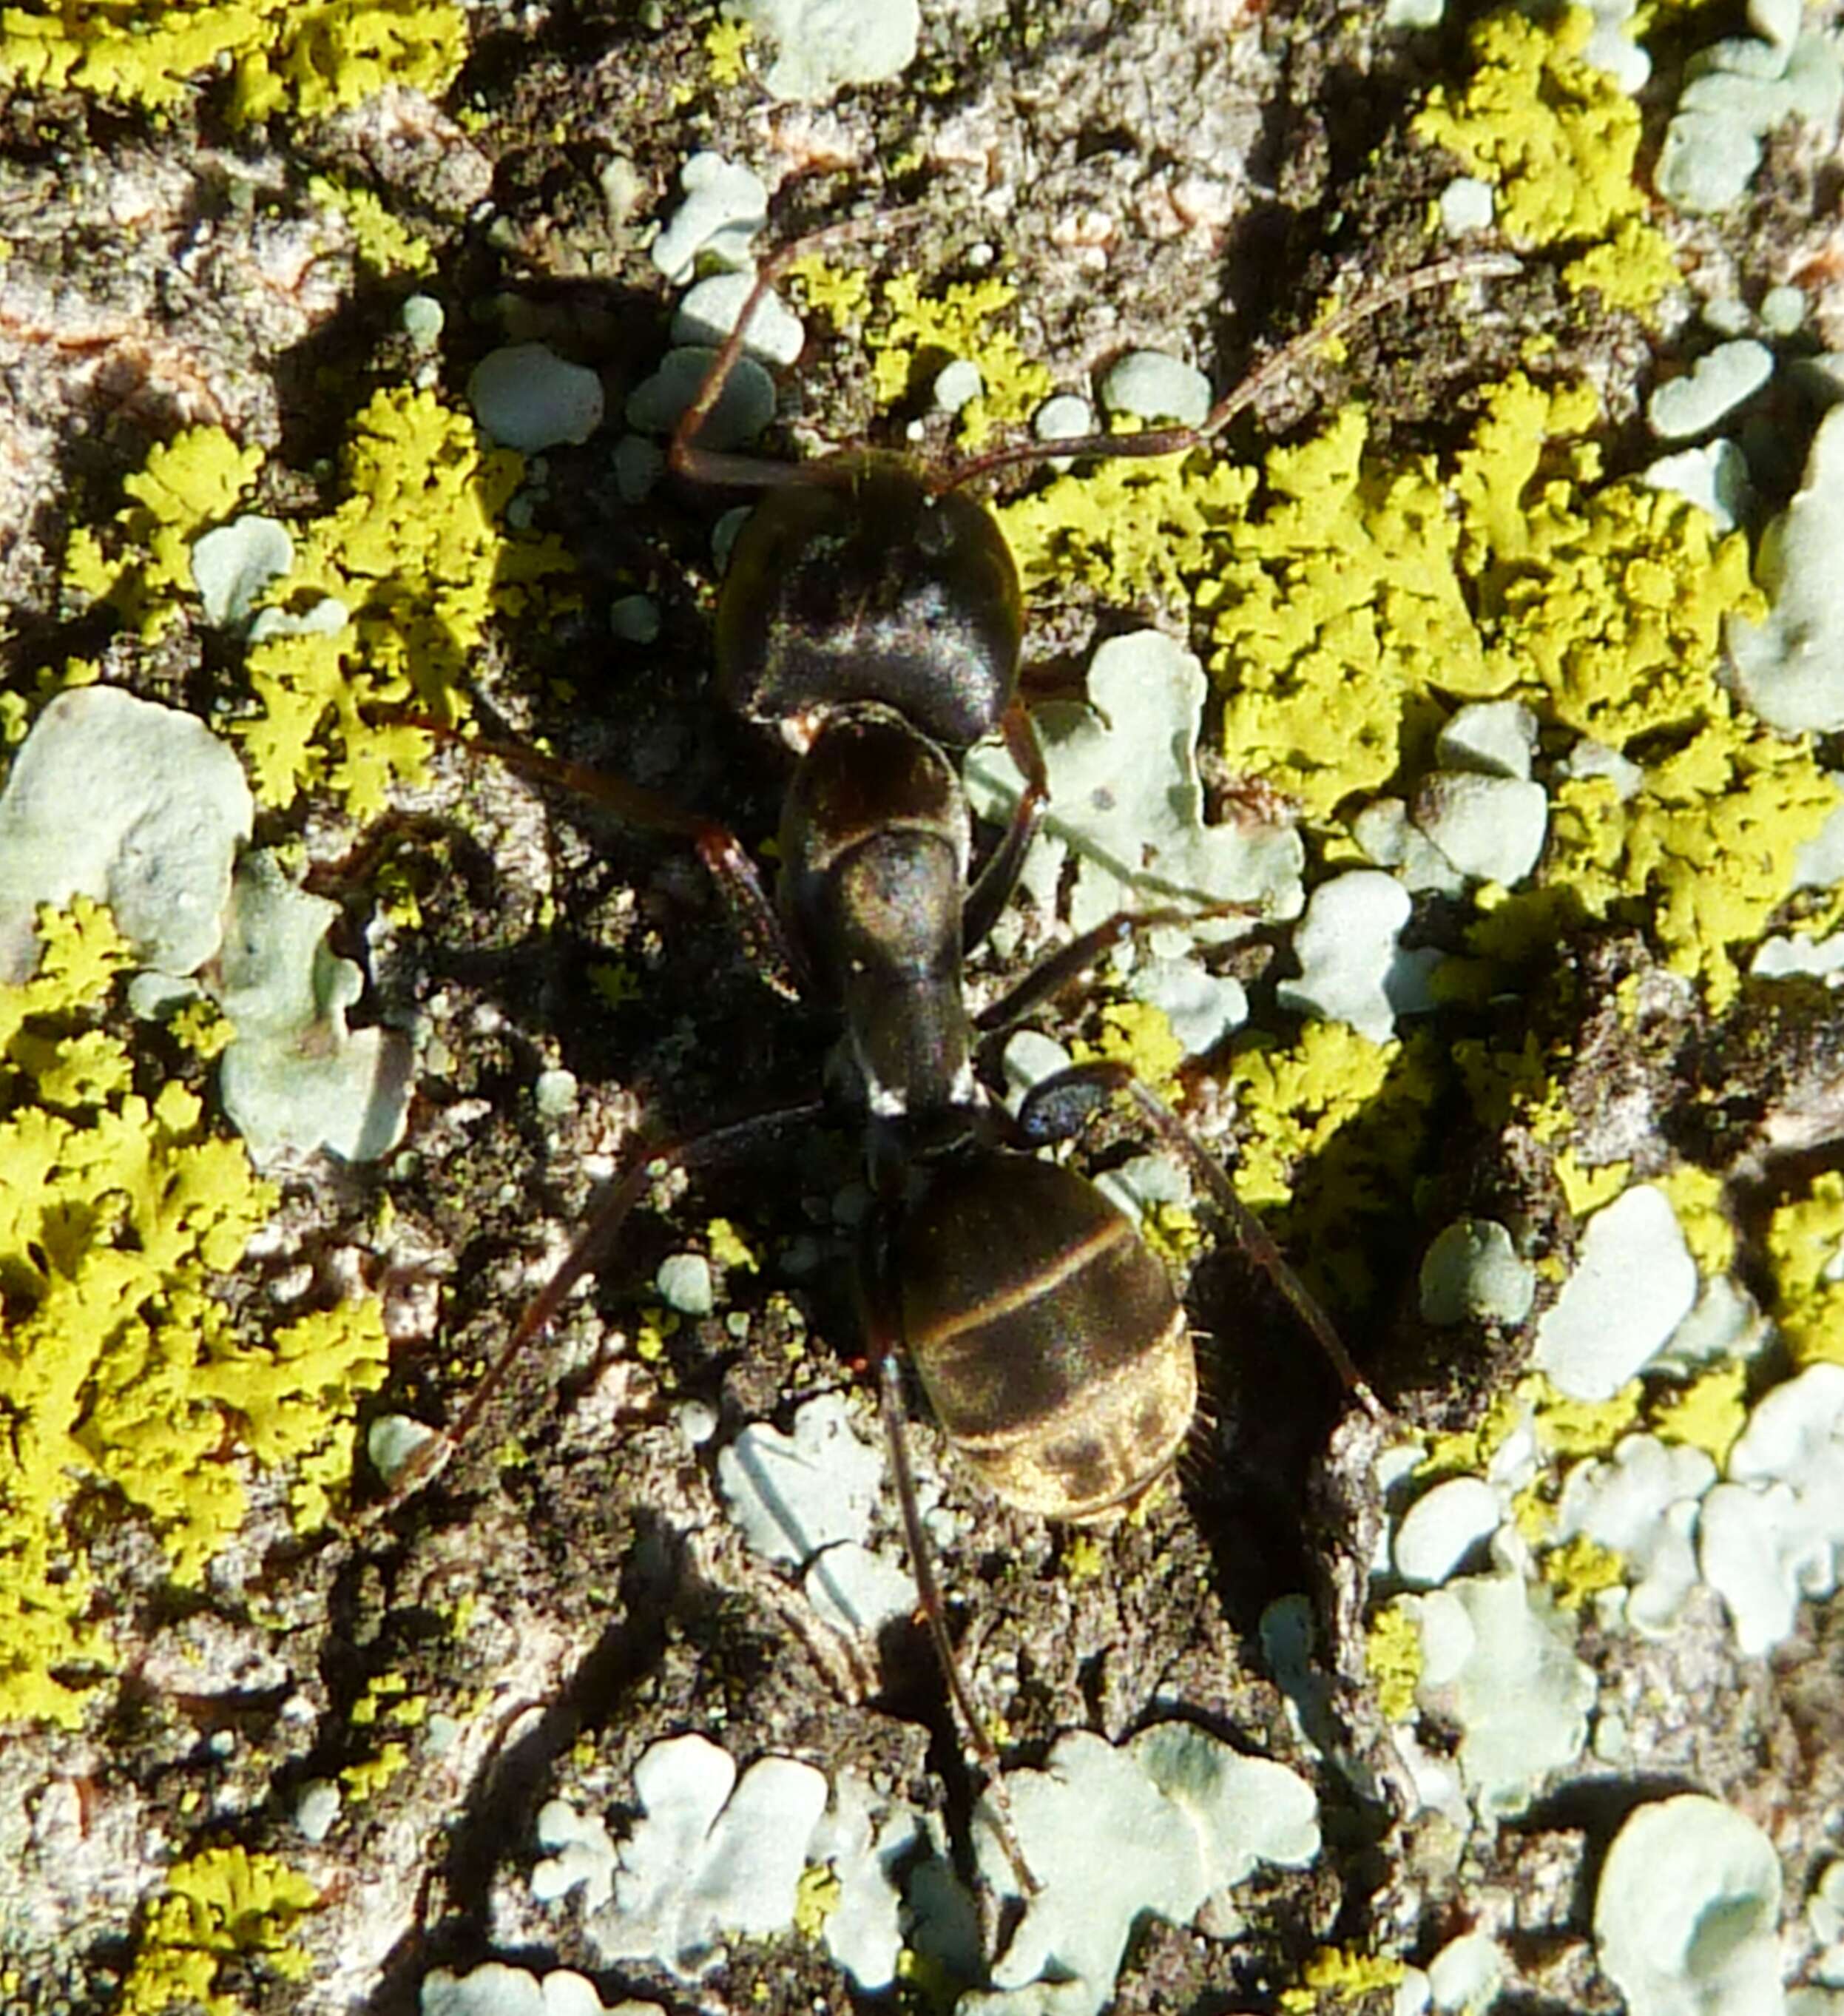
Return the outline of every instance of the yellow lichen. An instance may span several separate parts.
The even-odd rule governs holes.
[[[435,270],[435,254],[428,242],[401,221],[373,191],[344,184],[327,175],[311,177],[307,189],[313,200],[341,214],[352,229],[360,261],[373,272],[386,278],[400,274],[426,275]]]
[[[1367,1635],[1365,1653],[1366,1674],[1375,1692],[1379,1710],[1389,1723],[1399,1724],[1412,1720],[1416,1711],[1416,1693],[1424,1668],[1420,1624],[1405,1604],[1399,1602],[1386,1605],[1372,1620]]]
[[[755,38],[753,27],[747,20],[719,19],[710,24],[705,32],[704,44],[712,84],[721,87],[742,81],[748,75],[746,53]]]
[[[392,1740],[381,1745],[376,1756],[343,1768],[338,1775],[352,1803],[362,1804],[384,1791],[408,1766],[410,1758],[405,1744]]]
[[[760,1262],[731,1221],[722,1217],[710,1220],[706,1228],[711,1261],[721,1268],[758,1272]]]
[[[1367,1954],[1353,1949],[1321,1947],[1303,1970],[1300,1985],[1282,1991],[1278,2004],[1287,2016],[1313,2016],[1313,2012],[1353,2007],[1394,1989],[1407,1975],[1406,1963],[1393,1957]]]
[[[1769,1225],[1767,1243],[1775,1289],[1774,1314],[1796,1363],[1803,1365],[1819,1362],[1844,1363],[1844,1172],[1833,1170],[1818,1174],[1804,1196],[1792,1198],[1776,1208]]]
[[[1689,1387],[1659,1400],[1651,1410],[1649,1426],[1661,1440],[1703,1449],[1720,1467],[1745,1425],[1747,1370],[1741,1363],[1716,1366],[1697,1377]]]
[[[1608,72],[1584,59],[1594,21],[1587,10],[1571,7],[1551,22],[1508,12],[1490,16],[1472,31],[1473,73],[1461,91],[1437,86],[1412,124],[1418,138],[1442,147],[1497,192],[1497,221],[1513,243],[1522,248],[1583,243],[1583,254],[1563,272],[1565,283],[1577,290],[1595,286],[1609,301],[1648,312],[1680,279],[1666,240],[1646,218],[1647,200],[1634,171],[1643,131],[1640,107]]]
[[[1626,1188],[1630,1172],[1630,1163],[1625,1161],[1591,1166],[1581,1164],[1573,1147],[1565,1147],[1557,1154],[1552,1168],[1570,1211],[1580,1219],[1610,1201]]]
[[[1597,1593],[1621,1586],[1624,1579],[1624,1561],[1618,1553],[1580,1534],[1544,1553],[1540,1564],[1541,1576],[1554,1593],[1558,1606],[1566,1611],[1582,1609]]]
[[[66,1513],[81,1499],[106,1508],[147,1519],[170,1558],[174,1581],[193,1586],[245,1517],[246,1467],[226,1456],[293,1467],[296,1514],[306,1525],[324,1521],[330,1485],[350,1471],[354,1404],[383,1378],[386,1342],[377,1305],[369,1301],[303,1316],[261,1343],[243,1341],[209,1282],[237,1265],[248,1239],[274,1209],[275,1191],[253,1176],[241,1143],[208,1136],[198,1097],[174,1081],[144,1096],[127,1047],[90,1023],[130,955],[104,911],[81,898],[66,916],[46,914],[41,969],[32,980],[0,991],[0,1290],[6,1323],[0,1352],[0,1409],[9,1422],[10,1460],[0,1486],[0,1721],[37,1717],[74,1725],[111,1647],[91,1612],[94,1586],[84,1543],[65,1528]]]
[[[67,87],[157,111],[175,105],[193,85],[234,69],[229,110],[243,124],[286,110],[310,118],[350,107],[391,85],[438,94],[455,78],[467,51],[465,13],[445,0],[152,0],[146,7],[127,11],[104,0],[68,0],[62,5],[18,5],[0,12],[0,81],[38,89]]]
[[[123,1984],[117,2007],[120,2016],[157,2016],[171,2008],[204,2012],[204,2016],[243,2016],[244,2006],[235,1995],[214,1992],[225,1961],[258,1961],[269,1972],[291,1983],[304,1981],[311,1968],[309,1957],[289,1935],[294,1921],[318,1903],[319,1891],[310,1880],[275,1857],[232,1846],[206,1849],[173,1867],[164,1893],[148,1917],[132,1967]]]
[[[827,1922],[837,1909],[843,1896],[843,1881],[829,1865],[814,1863],[803,1867],[797,1881],[793,1918],[793,1928],[802,1937],[817,1942],[823,1935]]]
[[[74,529],[66,547],[63,577],[67,590],[81,597],[107,602],[149,642],[157,638],[177,616],[180,597],[193,592],[190,549],[200,535],[228,518],[260,473],[263,455],[257,447],[241,448],[220,429],[203,427],[185,430],[149,451],[144,468],[125,477],[122,488],[132,501],[117,513],[106,538],[88,527]]]
[[[1015,284],[999,275],[949,286],[938,295],[926,295],[918,275],[898,273],[883,284],[881,315],[864,339],[872,355],[873,382],[879,401],[889,405],[910,393],[919,375],[936,373],[954,358],[966,359],[980,371],[983,390],[959,412],[958,436],[964,446],[976,449],[997,427],[1024,420],[1048,395],[1055,383],[1048,369],[1026,358],[1015,335],[987,325],[1010,306],[1016,293]]]
[[[1736,1230],[1724,1207],[1725,1187],[1720,1176],[1709,1170],[1684,1163],[1655,1180],[1655,1185],[1673,1204],[1689,1249],[1704,1280],[1712,1280],[1727,1275],[1734,1265],[1737,1248]]]
[[[1138,1079],[1169,1103],[1182,1096],[1176,1073],[1186,1053],[1165,1012],[1155,1003],[1130,1000],[1108,1004],[1101,1012],[1102,1032],[1094,1042],[1078,1040],[1070,1046],[1071,1059],[1077,1063],[1102,1059],[1126,1064]]]
[[[511,538],[497,523],[524,466],[512,451],[483,448],[472,421],[430,394],[399,387],[379,391],[354,418],[343,458],[344,499],[325,515],[294,527],[295,559],[288,574],[270,586],[269,601],[305,623],[251,646],[246,668],[262,712],[234,724],[264,801],[285,807],[304,784],[325,784],[342,794],[356,817],[376,816],[394,779],[419,776],[427,738],[419,729],[372,718],[379,711],[414,705],[449,722],[465,716],[462,685],[468,661],[493,615],[523,608],[531,583],[571,563],[557,541]],[[226,517],[260,470],[261,457],[215,429],[196,429],[152,452],[146,468],[124,483],[134,502],[119,513],[106,541],[80,528],[66,551],[66,579],[71,589],[106,599],[147,635],[157,635],[191,591],[190,548],[200,531]]]
[[[1519,1382],[1519,1392],[1532,1406],[1534,1427],[1540,1448],[1548,1456],[1567,1457],[1604,1454],[1638,1423],[1645,1392],[1641,1381],[1632,1380],[1605,1402],[1582,1400],[1562,1394],[1540,1373],[1529,1375]]]

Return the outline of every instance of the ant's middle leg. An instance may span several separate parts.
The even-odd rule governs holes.
[[[789,1000],[803,1000],[811,992],[809,977],[753,862],[735,833],[718,823],[685,810],[659,793],[580,762],[544,754],[512,743],[465,734],[421,715],[400,712],[393,717],[474,755],[488,755],[530,781],[568,793],[613,813],[626,824],[688,838],[713,879],[744,952],[766,985]]]
[[[1314,1338],[1343,1384],[1375,1419],[1388,1420],[1388,1411],[1357,1368],[1325,1311],[1285,1258],[1272,1236],[1240,1198],[1224,1166],[1188,1125],[1123,1063],[1097,1059],[1055,1073],[1033,1085],[1021,1103],[1015,1122],[1023,1139],[1032,1147],[1046,1146],[1074,1137],[1103,1108],[1123,1096],[1131,1102],[1143,1126],[1197,1172],[1243,1251],[1275,1284]]]
[[[394,1478],[382,1510],[390,1510],[415,1494],[434,1478],[469,1435],[527,1348],[548,1328],[577,1284],[606,1259],[629,1215],[655,1183],[674,1169],[687,1169],[742,1155],[793,1125],[813,1124],[825,1111],[824,1102],[815,1099],[780,1106],[697,1136],[660,1145],[642,1154],[598,1204],[565,1257],[530,1303],[453,1423],[421,1446]]]

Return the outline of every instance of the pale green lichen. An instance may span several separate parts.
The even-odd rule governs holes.
[[[0,81],[41,89],[66,87],[158,112],[174,106],[196,86],[232,70],[231,117],[241,124],[284,111],[311,118],[350,107],[393,85],[439,95],[454,80],[468,51],[465,13],[447,0],[160,0],[132,11],[99,0],[66,0],[60,5],[18,5],[0,10]]]
[[[307,1877],[271,1854],[252,1854],[235,1845],[206,1849],[175,1866],[168,1874],[166,1891],[149,1913],[132,1967],[124,1982],[117,2007],[119,2016],[158,2016],[171,2008],[203,2012],[203,2016],[244,2016],[245,2005],[234,1993],[216,1992],[225,1963],[254,1961],[283,1982],[302,1983],[311,1971],[309,1956],[289,1935],[293,1922],[318,1902],[318,1889]]]
[[[243,1341],[210,1279],[236,1266],[249,1238],[274,1210],[275,1192],[253,1176],[241,1143],[207,1135],[198,1096],[174,1081],[144,1096],[128,1047],[95,1024],[115,975],[131,958],[105,912],[81,899],[67,915],[45,913],[41,970],[26,984],[0,989],[0,1289],[6,1326],[0,1351],[0,1406],[9,1423],[10,1460],[0,1487],[0,1719],[80,1722],[84,1691],[112,1659],[112,1645],[84,1543],[64,1523],[72,1506],[86,1496],[146,1519],[169,1557],[175,1583],[196,1586],[246,1514],[245,1469],[225,1459],[228,1445],[263,1465],[292,1467],[295,1516],[304,1528],[325,1522],[331,1489],[350,1471],[354,1406],[384,1378],[386,1345],[377,1304],[368,1300],[304,1316],[259,1344]]]

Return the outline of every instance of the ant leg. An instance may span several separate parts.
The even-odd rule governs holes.
[[[1042,959],[1009,990],[975,1017],[975,1027],[990,1042],[1008,1035],[1016,1024],[1142,930],[1195,923],[1199,917],[1256,913],[1246,906],[1220,902],[1190,909],[1169,908],[1119,911]]]
[[[977,1714],[951,1636],[933,1551],[922,1521],[906,1431],[906,1412],[899,1356],[900,1327],[894,1288],[888,1276],[889,1228],[886,1215],[880,1211],[872,1214],[861,1269],[861,1284],[868,1345],[877,1369],[879,1408],[898,1498],[904,1539],[919,1599],[922,1615],[954,1705],[987,1780],[986,1798],[1001,1846],[1025,1897],[1037,1895],[1041,1888],[1026,1860],[1016,1834],[999,1756],[989,1730]]]
[[[1071,1067],[1041,1082],[1026,1094],[1018,1114],[1019,1129],[1033,1145],[1042,1146],[1071,1137],[1108,1102],[1123,1094],[1133,1100],[1142,1123],[1168,1148],[1176,1152],[1199,1174],[1242,1249],[1288,1300],[1349,1391],[1379,1421],[1389,1420],[1388,1411],[1358,1370],[1325,1312],[1285,1258],[1271,1235],[1240,1199],[1226,1170],[1190,1128],[1123,1063],[1101,1060]]]
[[[563,790],[608,810],[628,824],[688,838],[714,880],[746,956],[767,985],[789,1001],[800,1001],[809,992],[808,975],[752,860],[734,833],[716,822],[685,811],[661,794],[582,763],[545,754],[513,743],[466,734],[414,712],[394,711],[391,718],[476,755],[487,754],[534,783]]]
[[[548,1327],[577,1283],[606,1258],[626,1220],[653,1181],[670,1168],[688,1168],[742,1152],[793,1125],[814,1122],[825,1111],[823,1101],[807,1100],[785,1105],[678,1142],[666,1143],[638,1159],[601,1202],[562,1262],[532,1301],[452,1424],[419,1449],[397,1477],[382,1509],[390,1510],[415,1494],[439,1473],[472,1430],[527,1347]]]
[[[698,392],[677,420],[668,448],[668,464],[674,473],[701,483],[767,489],[797,483],[839,480],[822,473],[826,465],[783,463],[697,448],[695,438],[717,405],[746,346],[750,323],[779,279],[820,243],[850,239],[890,230],[920,213],[918,205],[847,219],[812,231],[782,246],[762,262],[731,329],[717,351]]]
[[[1084,455],[1116,458],[1174,454],[1206,443],[1279,380],[1292,373],[1324,344],[1335,340],[1354,326],[1418,292],[1465,281],[1512,276],[1523,271],[1522,262],[1507,253],[1482,252],[1461,254],[1371,285],[1262,360],[1219,401],[1199,426],[1155,428],[1126,434],[1098,434],[1015,444],[965,460],[944,472],[931,485],[939,494],[1001,469]]]
[[[985,939],[1016,887],[1024,859],[1040,823],[1048,794],[1048,780],[1043,754],[1027,711],[1015,697],[1008,707],[1000,724],[1008,754],[1025,782],[1001,844],[983,867],[965,900],[962,913],[962,952],[974,949]]]

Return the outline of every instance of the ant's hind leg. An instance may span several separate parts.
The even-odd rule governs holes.
[[[527,1348],[547,1329],[576,1285],[606,1260],[628,1217],[654,1183],[673,1168],[687,1169],[745,1153],[791,1125],[813,1123],[824,1111],[823,1101],[807,1100],[779,1107],[677,1143],[663,1144],[641,1157],[599,1203],[564,1258],[523,1312],[518,1323],[452,1424],[422,1445],[395,1478],[381,1510],[390,1510],[413,1496],[437,1475],[472,1431]]]
[[[1321,1305],[1286,1260],[1271,1235],[1240,1199],[1226,1169],[1187,1125],[1125,1065],[1113,1060],[1098,1060],[1072,1067],[1041,1081],[1026,1094],[1018,1112],[1018,1127],[1031,1145],[1043,1146],[1071,1138],[1101,1109],[1123,1095],[1131,1100],[1143,1125],[1190,1166],[1202,1179],[1245,1254],[1273,1281],[1314,1337],[1344,1385],[1375,1418],[1388,1420],[1388,1411],[1357,1368]]]
[[[860,1280],[868,1354],[876,1366],[879,1406],[912,1575],[917,1587],[921,1614],[953,1704],[987,1780],[987,1802],[996,1835],[1024,1896],[1033,1895],[1040,1888],[1018,1841],[998,1754],[987,1726],[977,1714],[948,1629],[933,1550],[922,1521],[908,1445],[900,1355],[901,1346],[897,1296],[887,1265],[890,1243],[887,1214],[875,1211],[867,1230]]]

